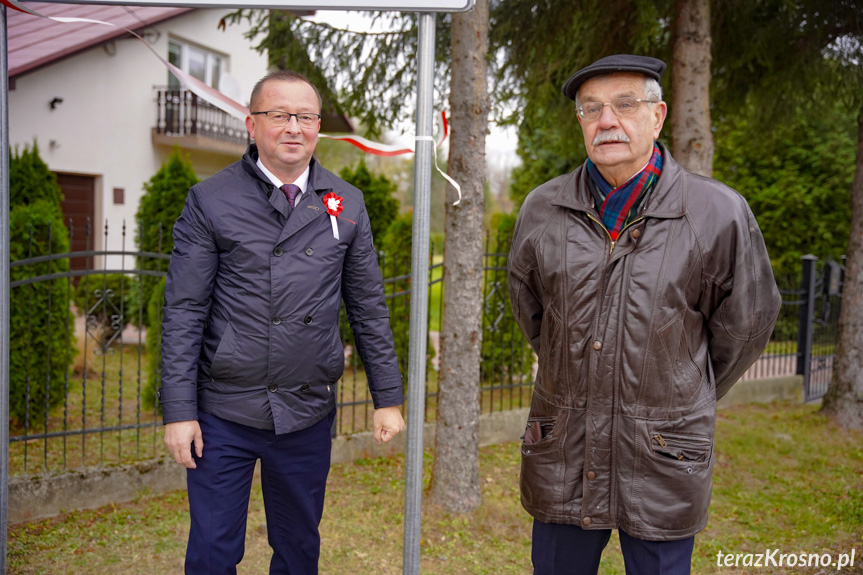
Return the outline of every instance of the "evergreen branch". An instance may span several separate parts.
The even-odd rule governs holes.
[[[318,22],[302,18],[301,20],[305,26],[306,25],[328,30],[339,33],[371,38],[372,37],[378,37],[399,36],[404,35],[407,31],[403,29],[402,30],[377,32],[351,30],[337,27],[325,22]]]

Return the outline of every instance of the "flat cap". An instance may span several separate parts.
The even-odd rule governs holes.
[[[563,93],[570,99],[575,100],[579,88],[586,80],[599,75],[618,72],[630,72],[643,74],[658,81],[666,68],[666,64],[662,60],[645,56],[621,54],[604,57],[574,73],[563,87]]]

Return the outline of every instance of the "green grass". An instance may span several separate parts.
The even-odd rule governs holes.
[[[47,423],[43,420],[32,422],[27,430],[22,422],[11,422],[9,435],[14,438],[21,436],[60,432],[80,432],[83,426],[89,429],[141,423],[143,428],[98,432],[12,442],[9,447],[9,476],[49,472],[59,472],[84,466],[122,464],[159,457],[165,452],[162,440],[161,415],[152,407],[141,404],[138,399],[139,389],[146,382],[143,367],[147,362],[146,350],[134,344],[116,345],[113,354],[96,356],[89,350],[82,350],[77,363],[70,371],[68,401],[51,409]],[[355,369],[353,357],[337,387],[337,402],[345,404],[338,412],[337,434],[349,434],[372,430],[373,407],[365,373],[362,369]],[[531,386],[497,389],[489,387],[497,381],[484,381],[481,393],[482,412],[486,413],[527,406],[530,398]],[[426,373],[427,394],[436,394],[438,390],[438,372],[429,366]],[[435,421],[437,397],[426,397],[426,422]]]
[[[709,526],[699,540],[698,551],[703,559],[716,558],[716,551],[757,552],[776,547],[788,552],[804,551],[821,552],[828,550],[847,552],[855,545],[858,556],[863,557],[863,433],[837,428],[812,407],[774,406],[750,407],[719,412],[718,436],[719,445],[714,478],[714,498]]]
[[[79,431],[83,428],[90,429],[133,424],[149,425],[162,419],[154,408],[143,404],[138,399],[140,388],[145,385],[146,376],[144,368],[147,358],[145,348],[133,344],[114,345],[110,354],[96,355],[90,346],[86,350],[82,347],[74,365],[69,368],[67,401],[50,409],[48,420],[30,421],[28,430],[23,421],[10,422],[10,437],[48,433]],[[152,426],[136,429],[90,433],[13,442],[9,446],[10,475],[58,471],[91,465],[125,463],[151,458],[161,454],[161,430]]]
[[[792,354],[796,354],[798,349],[798,341],[770,341],[763,353],[771,355],[775,354],[779,355]],[[835,343],[816,343],[812,344],[812,356],[818,356],[831,355],[835,353]]]
[[[835,427],[812,406],[772,404],[737,407],[719,412],[713,500],[707,529],[696,537],[693,574],[742,574],[748,571],[716,567],[716,553],[756,553],[777,547],[782,552],[845,553],[856,547],[855,567],[841,573],[863,573],[863,433]],[[184,493],[157,496],[142,495],[137,502],[69,514],[64,517],[9,528],[9,574],[109,573],[114,574],[180,573],[188,525]],[[422,574],[530,574],[530,519],[520,506],[518,493],[519,447],[515,442],[480,449],[483,504],[477,511],[464,515],[448,514],[427,500],[423,503]],[[329,477],[327,505],[322,526],[321,574],[366,573],[401,574],[404,491],[404,456],[360,461],[334,466]],[[256,481],[250,506],[246,551],[239,573],[265,573],[269,555],[259,486]],[[624,573],[616,536],[612,537],[600,571],[604,575]],[[816,569],[790,570],[786,567],[757,569],[761,574],[822,573]],[[426,452],[424,478],[428,486],[433,454]]]

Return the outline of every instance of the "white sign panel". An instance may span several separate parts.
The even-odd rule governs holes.
[[[372,10],[422,12],[458,12],[472,10],[475,0],[318,0],[308,2],[287,0],[147,0],[75,0],[75,4],[93,4],[207,8],[228,8],[232,9],[243,8],[337,10]],[[68,3],[69,0],[39,0],[54,3]]]

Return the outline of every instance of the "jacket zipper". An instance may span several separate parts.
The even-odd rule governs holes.
[[[603,269],[602,280],[600,291],[600,298],[598,310],[602,308],[602,303],[604,298],[605,286],[606,269],[616,246],[616,241],[612,239],[611,235],[603,223],[595,218],[588,212],[584,212],[590,219],[598,224],[608,237],[610,242],[610,247],[608,259]],[[617,412],[616,405],[612,405],[612,415],[611,413],[612,436],[614,436],[614,430]],[[645,218],[641,217],[629,223],[621,230],[621,234],[628,228],[644,219]],[[612,469],[615,469],[614,456],[612,458]],[[662,439],[658,432],[656,435],[657,439]],[[614,507],[616,503],[612,502],[610,506]]]
[[[603,223],[592,216],[589,212],[585,212],[588,217],[595,222],[598,223],[601,228],[607,235],[610,241],[610,250],[609,254],[613,253],[616,243],[612,238],[610,234],[607,229]]]
[[[584,212],[588,218],[597,223],[609,238],[610,244],[610,249],[606,260],[602,268],[602,272],[600,282],[596,316],[593,323],[594,332],[596,332],[602,308],[605,295],[606,283],[608,268],[616,243],[612,238],[604,224],[588,212]],[[592,355],[590,373],[594,379],[596,377],[595,356]],[[592,454],[586,451],[585,456],[585,464],[587,465],[588,458],[593,458]],[[616,415],[612,407],[612,431],[614,428],[614,422]],[[588,413],[590,409],[590,403],[588,399],[587,405]],[[590,395],[589,382],[588,384],[588,398]],[[612,470],[614,465],[612,457]]]
[[[609,254],[612,254],[614,249],[617,245],[615,240],[613,240],[610,234],[604,224],[600,221],[595,218],[589,213],[585,212],[590,219],[599,224],[608,237],[610,241],[610,250]],[[637,223],[645,219],[642,217],[634,220],[621,229],[620,235],[622,235],[625,230]]]

